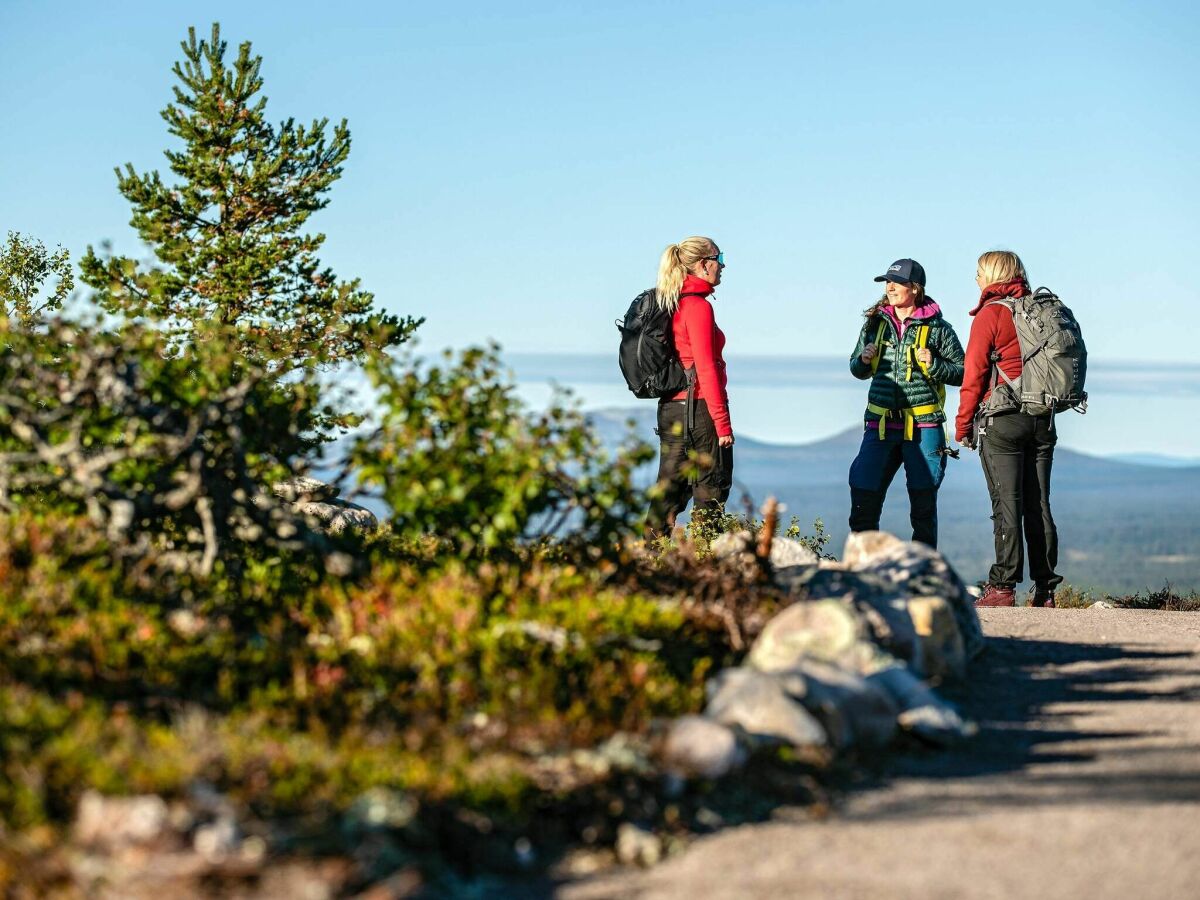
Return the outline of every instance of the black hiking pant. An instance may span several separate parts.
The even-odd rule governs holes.
[[[702,510],[719,511],[728,499],[732,487],[733,447],[719,447],[717,433],[706,402],[702,399],[693,402],[693,420],[689,430],[687,418],[687,401],[664,400],[659,403],[657,432],[660,439],[660,463],[657,482],[662,494],[650,504],[647,526],[652,532],[669,535],[679,514],[683,512],[690,500],[694,501],[693,514]]]
[[[1052,589],[1064,580],[1055,572],[1058,556],[1058,539],[1049,499],[1053,453],[1057,438],[1050,415],[1032,416],[1019,411],[992,417],[980,442],[980,457],[992,503],[996,562],[989,571],[989,583],[1013,587],[1023,579],[1023,540],[1028,546],[1030,576],[1037,587]]]

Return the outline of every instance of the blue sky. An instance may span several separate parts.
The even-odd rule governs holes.
[[[1194,3],[965,3],[508,3],[0,2],[0,70],[7,136],[0,143],[0,224],[80,252],[106,238],[126,252],[138,250],[112,168],[165,169],[162,151],[170,142],[158,113],[171,97],[171,68],[190,23],[203,34],[218,19],[232,48],[247,38],[262,56],[271,118],[348,117],[354,143],[345,175],[313,226],[329,235],[323,257],[344,277],[359,276],[388,310],[427,317],[421,345],[429,350],[495,339],[514,351],[612,351],[616,335],[611,322],[652,278],[665,243],[697,232],[715,236],[730,261],[716,310],[733,354],[849,354],[861,312],[878,294],[870,279],[897,257],[914,256],[928,269],[931,291],[966,340],[977,253],[1000,246],[1021,252],[1035,282],[1054,287],[1078,313],[1094,358],[1194,361],[1190,311],[1200,298],[1193,272],[1200,257],[1200,52],[1200,13]]]

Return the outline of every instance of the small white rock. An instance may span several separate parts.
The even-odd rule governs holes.
[[[619,861],[626,865],[636,864],[648,868],[658,863],[662,857],[662,841],[658,836],[627,821],[619,826],[616,847],[616,854]]]
[[[683,777],[719,778],[744,763],[745,753],[739,746],[732,730],[709,719],[694,714],[678,718],[671,726],[664,743],[662,754],[665,770]]]

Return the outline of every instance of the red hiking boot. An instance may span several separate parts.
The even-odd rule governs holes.
[[[1016,603],[1014,587],[991,584],[986,584],[980,598],[973,603],[976,608],[985,607],[1014,607]]]
[[[1055,608],[1055,596],[1053,588],[1047,588],[1036,586],[1031,590],[1028,603],[1031,607]]]

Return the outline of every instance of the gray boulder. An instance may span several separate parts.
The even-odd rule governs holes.
[[[796,566],[815,566],[819,560],[817,556],[812,550],[795,540],[778,536],[773,538],[770,551],[769,560],[774,569],[781,569]]]
[[[668,773],[682,777],[720,778],[744,763],[746,756],[744,749],[739,746],[734,732],[729,728],[705,717],[687,714],[672,723],[662,746],[661,755],[663,767]]]
[[[963,719],[955,709],[940,698],[923,682],[902,666],[881,669],[865,679],[889,694],[901,709],[896,721],[901,728],[928,742],[942,746],[954,744],[977,734],[977,727],[972,723]]]
[[[786,589],[793,590],[801,586],[806,575],[817,569],[818,558],[811,550],[793,539],[778,537],[773,537],[768,560],[774,573],[776,582]],[[710,546],[710,552],[718,559],[738,559],[748,566],[755,566],[755,540],[750,531],[728,532],[717,537]]]
[[[363,507],[341,500],[336,499],[322,502],[302,502],[295,504],[294,511],[313,520],[320,529],[331,535],[339,535],[348,531],[369,532],[378,528],[378,521],[374,514]]]
[[[655,865],[662,859],[663,853],[662,840],[652,832],[627,822],[619,825],[615,850],[618,861],[626,865],[637,865],[648,867]]]
[[[780,672],[793,669],[803,660],[816,660],[837,665],[850,671],[863,673],[894,663],[894,658],[869,641],[865,627],[849,599],[829,599],[797,602],[786,608],[769,621],[753,646],[747,660],[750,666],[762,672]]]
[[[790,670],[778,672],[775,677],[784,692],[802,704],[821,724],[835,746],[843,749],[851,746],[874,747],[887,745],[895,735],[900,707],[889,693],[870,680],[836,666],[810,659],[802,659]]]
[[[337,497],[339,492],[337,487],[307,476],[299,476],[282,481],[272,485],[272,493],[278,498],[288,503],[331,500]]]
[[[797,747],[825,747],[830,742],[822,726],[805,708],[790,697],[775,677],[749,668],[726,669],[708,683],[709,700],[705,713],[707,717],[724,726],[739,727],[753,740],[784,743]]]
[[[82,845],[103,848],[111,850],[132,845],[152,844],[171,832],[169,810],[165,801],[157,795],[141,795],[125,797],[107,797],[93,790],[88,790],[82,795],[77,810],[74,826],[75,837]]]
[[[978,618],[966,586],[941,554],[934,549],[920,543],[904,541],[883,531],[854,533],[848,537],[843,554],[844,565],[861,575],[872,575],[908,597],[941,597],[948,602],[957,625],[966,659],[972,659],[983,651],[984,641]]]
[[[716,558],[727,558],[741,553],[752,552],[752,537],[748,531],[740,531],[736,532],[724,532],[711,542],[709,549],[710,553]]]
[[[892,584],[873,574],[831,569],[817,570],[808,581],[806,588],[809,599],[840,598],[852,606],[864,625],[864,635],[888,653],[921,668],[922,645],[907,607],[907,595]]]
[[[931,596],[911,597],[906,605],[921,646],[921,668],[914,667],[915,672],[925,678],[945,678],[962,679],[966,677],[968,661],[965,645],[952,605],[945,597]]]

